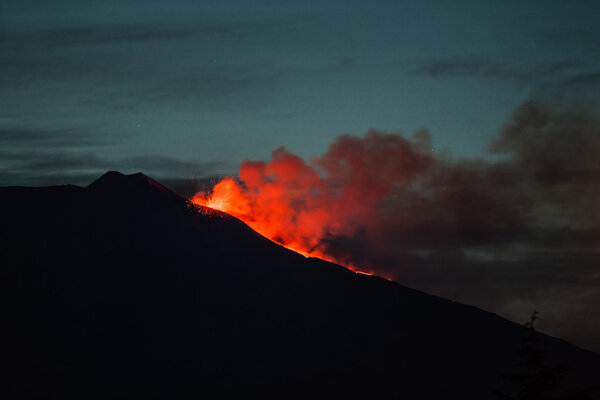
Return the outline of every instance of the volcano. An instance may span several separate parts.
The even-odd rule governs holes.
[[[486,311],[432,296],[377,277],[358,274],[336,264],[299,255],[259,235],[241,221],[217,210],[196,206],[143,174],[125,175],[111,171],[84,189],[73,185],[38,188],[0,187],[0,292],[2,296],[3,398],[175,398],[327,398],[488,399],[497,391],[515,395],[517,389],[502,376],[523,373],[523,343],[530,330]],[[540,347],[548,365],[567,365],[556,396],[586,390],[600,380],[600,357],[561,340],[538,333]]]

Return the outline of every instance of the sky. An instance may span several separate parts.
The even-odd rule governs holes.
[[[392,244],[361,260],[411,286],[488,309],[514,320],[526,320],[533,308],[541,308],[540,328],[600,352],[600,303],[598,261],[600,218],[592,203],[598,199],[599,166],[594,151],[599,150],[598,95],[600,87],[600,6],[597,1],[317,1],[66,1],[0,0],[0,185],[88,184],[109,169],[129,173],[142,171],[188,196],[220,176],[236,175],[243,160],[271,160],[273,151],[281,146],[305,160],[326,160],[343,133],[363,138],[369,130],[382,138],[410,138],[416,132],[428,132],[427,150],[432,166],[416,183],[437,193],[451,183],[462,191],[455,199],[473,202],[471,187],[494,207],[508,212],[480,214],[486,228],[484,243],[473,247],[468,239],[426,246],[421,241],[392,258],[388,257]],[[327,238],[335,252],[345,251],[340,238],[355,244],[358,236],[382,228],[369,225],[342,237]],[[519,217],[509,232],[520,240],[498,240],[498,226],[488,222]],[[389,237],[406,239],[406,231],[393,224],[384,228]],[[450,199],[432,196],[430,206],[443,208]],[[447,227],[450,236],[465,230],[462,222]],[[412,226],[429,233],[430,219]],[[516,205],[516,199],[527,202],[527,208]],[[455,206],[450,214],[462,221]],[[462,178],[459,185],[447,176]]]
[[[361,135],[371,128],[408,134],[425,127],[432,133],[434,149],[462,156],[483,156],[490,141],[517,105],[539,92],[553,92],[569,86],[569,92],[589,90],[590,81],[597,88],[600,54],[595,1],[480,2],[476,1],[362,2],[240,1],[236,2],[186,1],[4,1],[0,1],[0,143],[3,154],[0,175],[1,184],[46,184],[62,182],[64,176],[83,185],[103,170],[117,167],[125,172],[142,170],[159,178],[189,178],[234,173],[242,159],[267,159],[272,150],[282,145],[303,157],[319,155],[341,133]]]

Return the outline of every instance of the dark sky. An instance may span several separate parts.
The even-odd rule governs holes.
[[[129,171],[143,170],[160,178],[200,176],[234,172],[242,159],[265,159],[274,148],[284,145],[291,151],[305,157],[321,154],[340,133],[363,135],[369,128],[409,134],[420,128],[430,129],[436,151],[450,150],[453,154],[479,156],[516,106],[534,93],[597,84],[599,76],[600,48],[596,1],[481,2],[477,1],[361,2],[237,1],[6,1],[0,2],[0,143],[2,154],[0,182],[6,184],[59,182],[62,176],[86,175],[76,180],[85,184],[96,173],[111,167]]]
[[[512,248],[487,240],[485,245],[465,251],[462,241],[435,253],[416,274],[405,273],[402,279],[413,286],[498,312],[515,320],[525,320],[534,307],[540,308],[542,328],[600,352],[599,269],[600,216],[592,203],[598,199],[598,161],[592,152],[599,149],[598,94],[600,90],[600,4],[596,1],[327,1],[164,1],[0,0],[0,185],[88,184],[107,169],[144,173],[181,188],[200,186],[205,178],[235,174],[242,159],[266,160],[279,145],[307,159],[325,153],[329,145],[343,133],[361,136],[370,129],[409,135],[423,128],[431,133],[430,153],[460,171],[479,171],[478,162],[486,164],[476,183],[516,181],[531,205],[515,226],[524,239],[510,241]],[[498,192],[508,202],[493,206],[512,210],[516,199],[505,187]],[[566,178],[546,164],[575,169],[578,179]],[[493,165],[513,157],[502,179]],[[565,157],[557,155],[562,148],[571,150]],[[540,129],[540,117],[550,129]],[[495,191],[486,186],[485,195]]]

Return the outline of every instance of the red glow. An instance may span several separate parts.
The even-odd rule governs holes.
[[[211,194],[197,193],[192,199],[192,203],[218,210],[239,218],[260,234],[277,243],[306,257],[314,257],[340,264],[357,273],[368,275],[373,275],[373,273],[358,270],[352,265],[346,265],[325,253],[318,248],[319,235],[310,235],[323,229],[322,222],[326,215],[316,211],[304,216],[299,223],[290,226],[288,230],[283,224],[289,217],[284,214],[291,211],[281,204],[274,201],[268,201],[269,207],[258,206],[248,199],[241,187],[233,178],[225,178],[216,185]],[[269,195],[277,199],[276,191]]]
[[[327,242],[330,238],[351,237],[356,234],[357,226],[363,226],[373,220],[381,202],[390,192],[408,184],[413,176],[428,167],[429,159],[413,150],[413,145],[408,141],[396,136],[371,133],[364,138],[342,137],[332,145],[326,154],[308,163],[301,158],[281,148],[273,151],[273,159],[269,162],[243,161],[239,173],[239,181],[233,178],[225,178],[215,186],[212,193],[198,193],[191,199],[194,203],[219,210],[239,218],[259,233],[273,241],[308,257],[315,257],[341,264],[354,271],[373,275],[369,272],[359,271],[354,265],[333,255]]]
[[[271,201],[268,209],[261,207],[254,207],[242,190],[239,184],[232,178],[225,178],[215,186],[211,194],[197,193],[192,199],[193,203],[221,211],[241,219],[253,229],[267,238],[307,257],[315,257],[334,262],[339,262],[318,249],[319,235],[311,236],[310,233],[321,229],[318,225],[318,215],[309,215],[304,217],[302,223],[294,226],[290,229],[285,229],[282,221],[286,219],[283,214],[287,212],[286,207]],[[311,221],[317,222],[317,226],[309,226]],[[360,272],[365,274],[372,275],[372,273]],[[355,270],[350,265],[346,267]]]

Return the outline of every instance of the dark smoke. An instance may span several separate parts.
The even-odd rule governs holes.
[[[600,351],[600,215],[600,117],[589,108],[556,108],[529,101],[516,109],[510,122],[504,126],[490,148],[493,161],[432,158],[426,168],[413,175],[410,184],[397,188],[383,199],[375,214],[348,236],[331,235],[323,240],[328,252],[338,259],[360,265],[413,287],[485,308],[517,321],[524,320],[529,310],[541,309],[544,317],[539,325],[550,333]],[[367,182],[358,191],[370,192],[372,186]]]
[[[241,201],[237,216],[254,223],[268,236],[282,243],[320,252],[342,263],[391,278],[409,286],[492,310],[514,320],[524,320],[535,307],[542,312],[540,327],[553,334],[577,341],[590,348],[600,351],[600,331],[600,257],[600,118],[591,108],[551,106],[529,101],[519,107],[491,145],[487,159],[455,159],[449,156],[437,156],[432,152],[429,134],[425,131],[418,132],[410,138],[370,130],[364,137],[340,136],[323,155],[307,162],[281,148],[275,151],[271,162],[243,162],[240,171],[241,186],[230,182]]]
[[[557,111],[535,103],[526,103],[516,110],[511,121],[503,128],[491,147],[492,153],[502,157],[500,161],[436,159],[423,151],[423,146],[409,146],[406,154],[386,153],[386,148],[370,156],[380,161],[372,164],[354,162],[364,147],[370,147],[374,137],[381,134],[370,133],[362,139],[341,137],[319,161],[334,159],[348,161],[337,163],[328,177],[347,176],[358,171],[369,179],[345,180],[358,193],[381,194],[377,207],[369,217],[361,222],[354,235],[347,237],[328,236],[324,241],[332,253],[378,269],[390,269],[389,273],[401,275],[406,262],[390,262],[433,252],[477,251],[493,255],[493,251],[525,246],[532,250],[550,246],[553,250],[595,246],[600,223],[600,215],[597,206],[600,202],[600,118],[590,111],[570,110]],[[356,144],[354,148],[345,144],[351,140]],[[377,260],[383,257],[386,261],[382,263]]]

